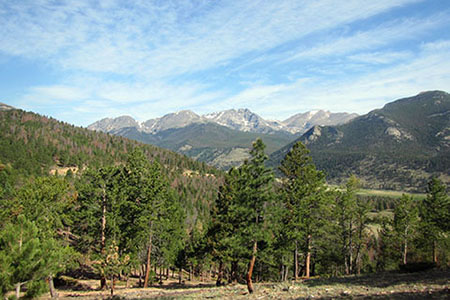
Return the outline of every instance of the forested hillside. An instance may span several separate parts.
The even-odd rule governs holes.
[[[188,212],[190,223],[194,223],[198,215],[202,218],[208,215],[209,205],[215,197],[220,179],[222,175],[219,171],[200,162],[161,148],[144,144],[118,136],[92,131],[55,120],[55,119],[20,110],[13,109],[11,110],[0,111],[0,163],[8,167],[12,175],[20,179],[15,182],[21,182],[27,177],[45,176],[56,171],[63,175],[70,169],[69,173],[81,173],[86,169],[115,165],[125,162],[128,154],[136,148],[140,148],[151,161],[157,161],[163,166],[162,171],[168,178],[172,187],[176,189]]]
[[[327,173],[329,182],[342,183],[348,175],[353,173],[360,177],[364,185],[371,188],[404,190],[406,189],[424,191],[429,178],[433,175],[441,177],[445,182],[449,182],[450,166],[450,94],[439,91],[423,92],[416,96],[395,101],[386,105],[381,109],[374,110],[345,124],[337,126],[314,127],[298,139],[307,145],[318,168]],[[271,165],[276,167],[290,149],[294,142],[271,155]]]

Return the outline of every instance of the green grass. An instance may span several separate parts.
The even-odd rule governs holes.
[[[426,196],[426,194],[420,193],[410,193],[398,191],[386,190],[363,189],[362,189],[360,189],[357,194],[359,195],[368,196],[377,196],[390,198],[395,199],[399,198],[404,194],[410,195],[415,199],[424,199]]]

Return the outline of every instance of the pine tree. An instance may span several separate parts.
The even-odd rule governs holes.
[[[226,264],[227,264],[237,257],[238,253],[232,243],[234,234],[235,228],[239,226],[231,213],[232,206],[236,204],[237,180],[239,172],[236,168],[231,168],[225,177],[224,185],[220,187],[217,199],[214,205],[211,206],[211,222],[206,235],[207,241],[207,245],[209,252],[218,263],[218,277],[216,283],[217,287],[222,284],[224,269]]]
[[[44,250],[43,245],[39,238],[38,228],[23,215],[19,215],[15,224],[11,223],[7,224],[0,233],[0,265],[1,269],[0,274],[2,281],[0,285],[2,294],[14,287],[16,291],[16,298],[20,299],[21,287],[25,284],[30,285],[35,281],[43,280],[47,275],[49,270],[45,258],[47,254]],[[32,297],[37,295],[28,295]]]
[[[57,274],[65,269],[72,261],[74,251],[69,247],[66,234],[71,234],[67,228],[70,224],[70,217],[68,213],[69,208],[73,201],[75,196],[75,192],[66,180],[54,176],[39,178],[32,180],[19,190],[15,199],[12,200],[13,207],[29,220],[32,220],[38,229],[38,237],[40,238],[42,246],[48,254],[45,257],[45,263],[47,267],[48,273],[46,278],[49,283],[50,290],[52,298],[56,296],[53,286],[53,279]]]
[[[300,142],[297,142],[283,160],[280,169],[285,176],[283,183],[283,187],[285,206],[285,230],[288,231],[288,236],[294,245],[294,279],[297,279],[298,273],[298,247],[300,243],[304,252],[306,277],[310,277],[311,253],[316,239],[317,239],[327,223],[327,217],[331,199],[325,184],[325,175],[316,169],[309,154],[309,150]]]
[[[87,170],[81,177],[77,183],[78,197],[73,211],[74,221],[74,232],[80,237],[77,244],[78,250],[84,253],[91,253],[100,258],[105,256],[107,246],[114,241],[118,241],[122,239],[122,234],[120,228],[123,222],[123,217],[120,212],[121,205],[123,204],[123,194],[125,191],[120,184],[120,179],[122,176],[122,168],[119,166],[115,167],[106,167],[95,170]],[[101,288],[106,288],[106,278],[104,273],[101,273]]]
[[[147,287],[149,280],[152,252],[155,239],[163,240],[163,234],[170,231],[174,226],[182,224],[183,217],[180,213],[179,207],[170,194],[168,184],[162,173],[160,165],[156,162],[150,163],[148,159],[140,149],[136,148],[129,156],[124,169],[124,177],[122,183],[123,188],[126,192],[125,201],[123,202],[122,213],[124,220],[124,226],[122,230],[126,239],[124,246],[132,252],[135,257],[145,248],[146,254],[146,267],[144,283],[144,287]],[[171,236],[171,240],[177,236]],[[169,247],[169,243],[164,246]]]
[[[402,260],[403,264],[407,265],[408,243],[413,239],[415,232],[418,220],[418,211],[413,199],[410,195],[403,194],[401,198],[397,199],[395,202],[393,228],[399,241],[401,245],[402,256]]]
[[[240,168],[241,172],[239,179],[239,188],[238,197],[240,198],[239,207],[235,207],[236,211],[241,214],[242,220],[242,235],[248,242],[251,246],[251,257],[248,266],[248,270],[246,276],[247,286],[250,294],[253,292],[252,276],[258,249],[258,241],[267,240],[268,231],[264,223],[266,216],[266,204],[273,198],[272,190],[273,172],[265,167],[265,161],[268,159],[264,152],[265,146],[261,139],[257,139],[253,144],[250,161],[245,161]]]
[[[356,197],[356,192],[359,186],[359,182],[355,175],[351,175],[345,185],[345,189],[336,199],[336,208],[335,212],[338,224],[338,236],[339,236],[344,268],[347,275],[353,273],[354,269],[354,250],[356,235],[355,237],[356,230],[357,232],[356,224],[358,205]]]
[[[444,239],[444,234],[448,233],[450,229],[450,199],[447,194],[445,184],[436,178],[432,178],[428,185],[427,197],[423,200],[420,211],[421,223],[421,228],[424,235],[432,244],[432,259],[433,263],[437,263],[437,248],[439,240]]]

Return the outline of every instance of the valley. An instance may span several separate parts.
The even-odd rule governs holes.
[[[277,166],[296,141],[301,141],[307,145],[318,168],[326,172],[328,181],[333,184],[342,184],[350,174],[356,174],[361,180],[363,186],[372,189],[384,189],[402,191],[423,192],[430,176],[437,176],[449,184],[450,156],[449,131],[450,94],[440,91],[428,91],[415,96],[394,101],[381,108],[362,116],[346,113],[332,113],[321,110],[296,114],[283,121],[268,121],[246,109],[230,110],[200,116],[191,111],[182,111],[140,123],[129,117],[107,118],[91,124],[88,129],[102,131],[158,146],[174,151],[223,170],[238,166],[249,157],[249,150],[252,142],[259,136],[267,146],[266,152],[270,157],[268,164],[278,174]]]

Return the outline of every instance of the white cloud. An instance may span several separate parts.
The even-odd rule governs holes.
[[[4,2],[2,8],[10,12],[3,15],[3,22],[0,21],[1,51],[11,55],[22,55],[28,57],[48,57],[67,68],[87,71],[148,75],[161,77],[207,69],[229,61],[251,51],[261,51],[304,36],[311,33],[366,18],[395,7],[418,1],[414,0],[346,1],[337,6],[333,0],[311,1],[241,1],[209,4],[205,2],[198,3],[173,1],[161,2],[140,1],[125,7],[121,1],[111,1],[104,7],[98,7],[94,2],[80,1],[63,4],[41,0],[37,1]],[[208,5],[215,6],[211,10]]]
[[[301,111],[317,108],[323,108],[335,111],[349,110],[364,112],[386,101],[427,88],[449,89],[448,79],[449,41],[442,40],[406,50],[394,47],[398,41],[428,41],[427,33],[450,22],[448,11],[422,18],[403,17],[399,19],[388,17],[384,20],[366,23],[364,29],[354,30],[353,23],[363,21],[393,9],[424,0],[354,0],[342,1],[337,5],[335,0],[273,1],[136,1],[132,4],[117,0],[96,2],[83,0],[73,2],[42,0],[0,1],[0,60],[5,59],[2,55],[22,57],[34,62],[50,64],[61,77],[58,82],[29,88],[20,100],[30,108],[72,103],[56,112],[66,120],[86,125],[102,117],[129,114],[142,120],[185,108],[196,108],[199,113],[245,106],[266,117],[280,119]],[[277,70],[265,73],[265,68],[271,67]],[[224,74],[214,73],[221,66]],[[225,76],[236,77],[227,82]],[[76,117],[83,112],[83,118]]]
[[[352,55],[348,57],[351,60],[367,64],[389,64],[413,58],[413,54],[409,51],[401,51],[383,52],[379,51],[377,52],[365,52]]]
[[[34,87],[31,89],[31,93],[37,96],[38,100],[41,99],[48,99],[52,101],[69,100],[78,100],[82,99],[86,97],[86,92],[83,90],[76,87],[60,85],[55,85],[51,86],[44,86]]]
[[[329,40],[323,42],[319,45],[311,47],[307,49],[302,49],[293,55],[285,59],[284,62],[298,60],[315,58],[322,59],[327,56],[337,56],[358,51],[365,51],[387,45],[400,40],[411,40],[418,39],[421,35],[433,28],[449,23],[449,13],[443,13],[424,19],[408,19],[392,23],[384,24],[379,27],[354,33],[347,36],[329,37]]]
[[[386,103],[399,98],[413,95],[426,90],[443,90],[450,91],[450,41],[441,41],[437,43],[429,43],[422,46],[423,51],[409,61],[383,67],[377,71],[356,77],[334,78],[312,77],[285,85],[253,87],[243,91],[237,95],[223,101],[220,105],[224,106],[230,101],[235,103],[238,98],[240,103],[250,103],[249,107],[265,117],[275,119],[284,119],[296,113],[318,108],[331,110],[335,112],[340,111],[357,112],[361,114],[366,113],[370,110],[381,107]],[[266,95],[264,99],[264,105],[260,105],[261,98],[255,89]]]

